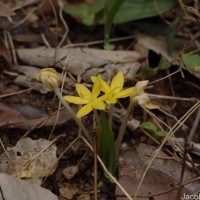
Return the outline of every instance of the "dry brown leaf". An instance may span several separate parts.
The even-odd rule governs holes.
[[[54,10],[57,12],[58,12],[58,1],[56,0],[50,0],[52,1],[47,0],[43,0],[40,7],[36,12],[36,14],[40,16],[41,15],[45,15],[51,13],[53,15],[55,15]]]
[[[11,8],[4,3],[2,2],[0,2],[0,16],[7,17],[14,15],[15,15],[15,14]]]
[[[33,140],[30,138],[25,138],[20,140],[19,140],[15,146],[11,148],[7,149],[7,153],[11,159],[11,160],[7,157],[6,153],[1,154],[0,157],[0,172],[5,172],[9,174],[9,175],[13,175],[18,177],[27,179],[30,182],[41,184],[43,178],[48,176],[54,172],[57,166],[58,160],[56,156],[56,152],[57,150],[56,145],[52,144],[51,146],[51,141],[50,141],[43,139]]]
[[[0,70],[3,70],[7,68],[7,69],[11,67],[10,66],[12,62],[12,57],[9,50],[7,48],[4,43],[2,38],[0,36],[0,66],[2,69]]]
[[[33,66],[47,67],[52,66],[56,66],[62,69],[65,67],[67,71],[74,75],[79,76],[86,82],[91,82],[90,77],[101,73],[103,78],[109,81],[118,71],[122,71],[125,75],[127,80],[132,80],[134,75],[135,75],[141,66],[140,61],[141,57],[139,53],[134,51],[110,51],[94,49],[84,48],[61,48],[56,51],[52,48],[39,48],[35,49],[18,49],[17,53],[21,60],[26,64]],[[56,54],[56,61],[55,58],[55,52]]]
[[[3,173],[0,173],[0,185],[1,191],[0,196],[0,200],[24,200],[58,200],[57,196],[53,194],[53,193],[46,189],[38,186],[34,184],[29,183],[25,181]],[[3,194],[3,198],[2,196]]]
[[[12,107],[8,107],[7,105],[0,103],[0,127],[3,128],[16,128],[25,129],[34,128],[38,128],[42,126],[52,126],[56,123],[58,125],[62,124],[66,122],[71,119],[71,117],[67,112],[66,110],[61,110],[57,121],[56,122],[57,112],[49,116],[44,115],[44,112],[42,115],[42,112],[36,109],[29,106],[24,105],[20,105],[20,109],[18,104],[18,106],[13,104]]]
[[[13,9],[11,10],[17,10],[22,8],[31,4],[38,3],[42,0],[13,0],[11,1],[7,1],[7,5],[11,8]]]
[[[25,42],[29,43],[31,42],[42,43],[41,35],[37,34],[33,34],[35,33],[31,34],[21,34],[15,35],[13,36],[13,40],[17,41],[18,42]]]
[[[139,145],[134,147],[129,145],[124,149],[121,152],[119,160],[120,160],[119,165],[119,181],[126,190],[130,195],[134,195],[146,167],[153,153],[155,152],[156,148],[152,146],[140,143]],[[173,160],[165,159],[167,156],[164,152],[160,152],[148,171],[143,182],[139,191],[138,195],[146,196],[151,193],[151,194],[164,191],[170,189],[179,182],[181,171],[181,165]],[[198,183],[192,183],[187,185],[183,188],[182,192],[186,194],[191,194],[196,192],[200,187]],[[171,192],[162,194],[163,195],[155,196],[154,197],[155,200],[162,200],[175,199],[177,192],[176,190]],[[185,169],[184,181],[192,179],[194,177],[189,170]],[[122,195],[122,194],[119,188],[116,188],[116,195]],[[125,200],[125,197],[118,197],[117,200]],[[139,200],[147,200],[150,198],[136,198]]]

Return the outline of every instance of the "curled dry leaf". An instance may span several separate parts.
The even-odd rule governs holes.
[[[57,166],[58,160],[56,156],[57,147],[49,141],[44,139],[34,140],[30,138],[26,138],[19,140],[15,146],[7,150],[7,154],[9,155],[10,159],[8,157],[5,152],[0,155],[0,172],[5,172],[11,175],[18,176],[16,177],[24,178],[30,181],[35,183],[40,184],[43,178],[48,176],[53,173]]]

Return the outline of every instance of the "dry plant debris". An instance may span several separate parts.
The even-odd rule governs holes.
[[[91,153],[88,147],[80,138],[79,132],[68,112],[64,110],[58,111],[60,104],[54,97],[51,91],[43,87],[35,80],[35,75],[43,68],[53,67],[60,72],[58,74],[64,86],[62,91],[63,95],[74,95],[74,82],[82,83],[88,87],[92,86],[90,77],[101,74],[104,81],[111,81],[117,72],[122,71],[125,76],[126,88],[138,81],[149,79],[148,92],[159,95],[166,100],[158,100],[160,108],[164,109],[169,115],[164,114],[160,111],[145,114],[141,109],[136,108],[133,112],[133,118],[129,121],[125,132],[124,143],[120,151],[119,176],[119,182],[115,181],[116,191],[113,186],[104,176],[106,169],[99,167],[98,176],[99,184],[104,183],[98,190],[100,199],[132,199],[131,195],[136,193],[146,167],[154,152],[162,147],[166,152],[159,152],[146,174],[137,195],[145,197],[140,199],[157,199],[161,200],[178,198],[176,189],[196,175],[199,181],[199,145],[200,141],[199,130],[199,124],[195,130],[194,138],[190,139],[191,148],[187,152],[186,160],[184,157],[185,141],[195,120],[195,116],[191,115],[179,130],[175,131],[173,138],[158,138],[149,131],[144,137],[139,124],[150,118],[164,131],[170,130],[184,112],[188,110],[197,102],[196,110],[199,106],[199,68],[200,64],[199,55],[199,32],[200,14],[198,1],[184,1],[184,6],[173,7],[173,11],[169,11],[163,14],[155,11],[161,15],[156,18],[156,23],[151,19],[125,25],[117,24],[109,37],[117,37],[123,35],[123,40],[114,38],[113,42],[115,42],[117,51],[109,51],[101,49],[103,32],[102,24],[106,21],[99,21],[91,29],[83,25],[85,19],[73,15],[64,13],[65,6],[71,4],[78,6],[84,3],[91,5],[103,1],[93,0],[64,1],[60,0],[15,0],[9,1],[3,0],[0,4],[0,89],[1,96],[0,111],[0,126],[1,130],[0,139],[1,144],[0,165],[0,172],[6,172],[12,176],[0,173],[0,199],[17,200],[31,199],[57,200],[59,195],[64,199],[90,200],[94,193],[93,188],[93,166]],[[118,102],[119,109],[113,111],[114,120],[113,125],[114,129],[118,130],[127,105],[126,100]],[[53,191],[57,196],[45,189],[27,182],[30,181],[39,184],[54,171],[56,179],[50,183],[48,179],[43,185]],[[182,193],[189,194],[195,193],[200,187],[197,181],[184,186]],[[56,144],[52,144],[49,137],[56,138],[63,133],[67,135]],[[82,121],[92,130],[91,116],[87,116]],[[161,68],[160,63],[162,59],[168,63],[167,67]],[[30,138],[19,139],[23,134],[30,133]],[[181,170],[185,167],[182,183],[180,179]],[[86,151],[90,153],[77,165]],[[94,22],[96,18],[93,13],[88,13]],[[14,177],[15,176],[28,180],[22,181]],[[56,153],[63,156],[58,159]],[[136,6],[143,4],[141,0]],[[159,5],[166,1],[158,1]],[[90,49],[89,45],[96,45]],[[169,193],[162,193],[168,189]],[[168,32],[165,36],[162,31]],[[149,138],[154,138],[153,142]],[[168,146],[164,146],[165,141]],[[176,23],[180,19],[180,23]],[[135,28],[139,25],[139,29]]]
[[[58,160],[56,154],[57,149],[56,145],[49,141],[44,139],[33,140],[30,138],[25,138],[20,140],[19,140],[15,146],[11,148],[7,149],[7,151],[0,155],[0,171],[20,178],[26,179],[30,182],[41,184],[43,179],[43,178],[47,177],[54,172],[57,167]]]

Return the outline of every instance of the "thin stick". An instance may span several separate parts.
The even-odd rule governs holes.
[[[197,113],[197,114],[195,118],[195,120],[193,124],[192,128],[189,135],[187,139],[187,144],[188,142],[189,146],[194,136],[196,130],[198,126],[200,118],[200,106]]]
[[[181,126],[189,117],[200,105],[200,101],[199,101],[188,111],[187,111],[179,121],[181,123],[176,123],[171,129],[168,133],[166,137],[164,139],[162,143],[159,148],[155,151],[153,156],[149,163],[149,164],[145,170],[145,171],[142,177],[135,193],[134,199],[133,200],[137,199],[136,198],[142,183],[143,183],[144,178],[151,165],[160,151],[161,151],[162,148],[167,141],[169,137],[181,127]]]
[[[125,115],[122,121],[122,123],[119,130],[118,135],[118,136],[115,143],[116,149],[116,157],[118,158],[119,155],[120,145],[122,141],[123,137],[129,118],[134,106],[132,102],[130,102]]]
[[[63,9],[61,6],[59,9],[59,16],[65,28],[65,32],[62,37],[62,38],[57,47],[57,48],[61,47],[61,46],[67,37],[68,33],[69,33],[69,29],[65,19],[63,17]]]
[[[30,91],[38,86],[35,86],[33,87],[19,91],[7,94],[1,95],[0,94],[0,98],[8,97],[11,96],[23,93]]]
[[[100,44],[104,43],[104,40],[100,40],[96,41],[88,42],[73,44],[69,44],[64,47],[76,47],[85,46],[89,46],[93,45]],[[109,39],[108,41],[110,42],[114,42],[128,40],[133,39],[136,37],[134,36],[124,36],[126,37],[121,37]]]
[[[190,98],[178,97],[168,96],[162,95],[152,94],[148,93],[148,94],[150,97],[151,99],[152,97],[157,99],[158,98],[166,99],[173,100],[188,101],[190,101],[195,102],[199,100],[196,98]]]
[[[94,109],[93,127],[93,141],[94,149],[93,154],[94,160],[93,164],[94,162],[94,200],[98,200],[98,178],[97,163],[97,130],[98,132],[96,124],[98,123],[96,121],[98,117],[97,115],[98,115],[96,110]]]
[[[115,178],[108,170],[99,156],[97,154],[97,158],[102,167],[104,171],[110,178],[121,190],[127,198],[127,199],[132,200],[133,200],[131,197],[126,191],[123,187]],[[87,145],[91,150],[92,152],[93,150],[93,148],[83,136],[82,139]]]
[[[48,139],[50,140],[52,136],[53,132],[55,129],[59,116],[61,108],[62,103],[60,99],[59,98],[59,103],[58,110],[54,124]],[[63,80],[62,78],[63,82],[62,80],[61,91],[61,95],[63,91],[64,83],[66,81],[64,81],[66,77],[66,72],[67,71],[63,70]]]
[[[61,158],[68,150],[74,143],[80,139],[80,137],[77,137],[76,139],[72,141],[69,145],[62,153],[59,157],[58,160],[62,159]]]
[[[172,73],[161,78],[154,81],[148,83],[148,85],[151,84],[158,82],[167,78],[181,71],[180,70],[179,68],[178,70]]]

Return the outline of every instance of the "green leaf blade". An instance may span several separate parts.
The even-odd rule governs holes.
[[[134,20],[142,19],[159,15],[168,10],[172,8],[177,4],[177,0],[124,0],[124,2],[117,13],[114,20],[114,23],[122,23]]]
[[[101,124],[101,128],[100,145],[100,155],[105,165],[112,174],[115,175],[117,167],[116,154],[115,143],[113,134],[110,130],[108,125],[108,121],[107,119],[104,111],[101,111],[100,114],[101,119],[100,120]]]

